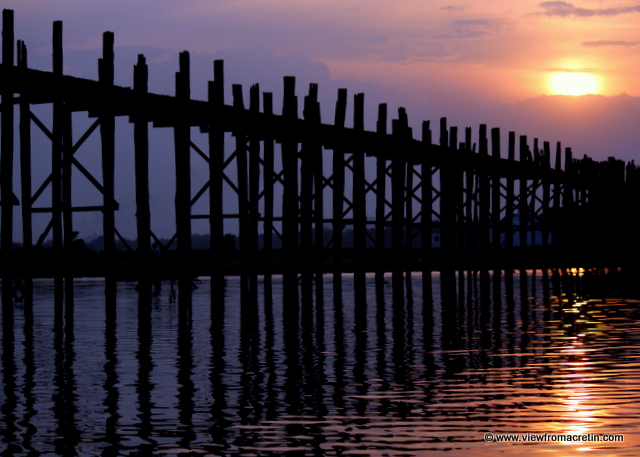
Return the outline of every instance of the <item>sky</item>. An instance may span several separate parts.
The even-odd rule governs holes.
[[[508,130],[573,148],[575,156],[587,155],[601,161],[612,155],[627,161],[637,160],[640,137],[640,0],[513,1],[495,0],[325,0],[321,1],[263,0],[114,0],[99,2],[60,0],[54,2],[5,0],[2,7],[15,10],[16,37],[27,42],[31,67],[50,71],[52,21],[64,21],[65,73],[96,80],[103,30],[115,32],[116,84],[132,86],[132,67],[139,53],[144,53],[150,66],[150,91],[172,94],[178,51],[191,51],[193,98],[206,98],[206,81],[212,79],[212,59],[224,59],[227,95],[233,82],[244,84],[247,101],[249,84],[260,83],[262,89],[272,91],[278,104],[284,75],[296,75],[299,101],[311,82],[319,83],[323,122],[332,123],[337,88],[347,87],[350,93],[365,92],[365,128],[374,130],[377,103],[388,102],[393,117],[398,106],[405,106],[415,132],[424,118],[435,124],[442,115],[450,119],[449,125],[502,127],[504,137]],[[566,96],[567,86],[554,86],[554,78],[561,73],[569,74],[569,88],[583,87],[572,75],[580,75],[589,81],[581,91],[596,95]]]

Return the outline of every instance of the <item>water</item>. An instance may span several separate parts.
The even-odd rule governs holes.
[[[147,300],[139,298],[132,283],[105,284],[104,279],[78,280],[57,289],[52,280],[35,280],[32,300],[14,302],[5,296],[3,309],[0,455],[272,455],[477,456],[510,455],[562,456],[637,456],[640,446],[640,302],[622,297],[588,298],[579,279],[529,271],[510,274],[473,273],[433,275],[430,282],[417,275],[393,287],[390,275],[377,283],[373,274],[362,283],[347,274],[337,282],[327,275],[318,286],[284,291],[280,276],[266,284],[260,280],[252,294],[239,278],[228,278],[226,291],[212,293],[208,280],[202,280],[195,291],[173,291],[169,283]],[[625,442],[537,443],[484,442],[484,434],[550,434],[622,434]]]

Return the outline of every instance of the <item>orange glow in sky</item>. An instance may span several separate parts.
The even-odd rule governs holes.
[[[595,76],[588,73],[570,72],[563,72],[555,74],[552,78],[551,85],[554,94],[561,95],[567,95],[578,96],[588,94],[596,94],[598,91],[598,85]]]

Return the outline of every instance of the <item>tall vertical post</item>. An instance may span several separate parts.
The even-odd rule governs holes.
[[[486,124],[481,124],[479,131],[479,153],[482,159],[482,165],[478,171],[479,175],[478,183],[479,185],[479,246],[485,249],[489,247],[490,239],[490,228],[489,224],[490,216],[490,206],[491,202],[490,198],[491,192],[489,181],[487,162],[489,156],[488,147],[487,128]]]
[[[148,69],[145,58],[142,54],[138,54],[137,62],[134,66],[134,84],[133,88],[135,97],[139,100],[136,104],[136,113],[133,119],[134,125],[134,155],[135,173],[136,207],[137,247],[138,259],[141,267],[144,283],[140,286],[146,288],[150,285],[146,277],[150,271],[149,258],[151,251],[150,238],[151,240],[149,189],[149,151],[148,122],[143,116],[143,101],[148,91]]]
[[[386,151],[382,151],[376,158],[376,235],[375,234],[377,272],[383,272],[384,255],[386,224],[385,225],[386,195],[386,181],[387,175],[386,171],[387,163],[386,156]],[[376,132],[381,136],[387,134],[387,104],[380,104],[378,107],[378,117],[376,127]]]
[[[423,274],[427,274],[429,263],[429,258],[431,254],[433,225],[432,221],[433,207],[433,178],[430,154],[430,148],[432,141],[432,135],[429,121],[423,121],[422,126],[422,139],[423,149],[421,157],[422,191],[421,189],[421,233],[422,255],[422,266]]]
[[[300,155],[300,240],[302,271],[303,281],[311,281],[311,270],[313,262],[313,236],[312,232],[313,218],[313,175],[313,156],[310,138],[305,138],[302,145],[302,150]],[[317,97],[317,84],[310,84],[308,95],[304,97],[303,114],[305,121],[310,123],[313,116],[313,106]]]
[[[314,255],[316,270],[316,277],[320,277],[323,272],[324,250],[324,184],[323,161],[323,150],[321,145],[314,142],[311,146],[311,152],[313,163],[314,203],[314,218],[315,244]],[[315,84],[310,92],[313,102],[310,107],[311,111],[311,122],[318,127],[321,123],[321,118],[320,105],[318,101],[317,86]]]
[[[298,201],[298,144],[297,140],[288,139],[282,142],[282,157],[284,184],[283,189],[283,268],[287,282],[297,276],[298,256],[298,212],[299,208]],[[298,118],[298,105],[295,93],[295,78],[287,75],[284,80],[283,118],[292,122]]]
[[[113,269],[113,257],[115,253],[115,118],[110,103],[110,92],[114,83],[114,32],[104,32],[103,37],[103,56],[99,61],[99,77],[102,93],[102,102],[100,114],[100,133],[102,149],[103,201],[103,223],[104,251],[107,257],[108,271]],[[107,272],[111,274],[112,270]]]
[[[401,153],[395,153],[391,161],[392,163],[392,178],[391,180],[392,188],[392,270],[395,276],[401,276],[403,269],[403,265],[405,214],[406,171],[407,167],[406,156]],[[392,120],[392,134],[400,144],[405,137],[406,128],[401,115],[399,119]]]
[[[66,103],[62,106],[63,126],[62,170],[62,204],[63,226],[63,231],[65,258],[69,258],[71,253],[73,238],[73,220],[72,197],[72,169],[73,149],[72,126],[72,114]]]
[[[492,222],[491,226],[492,234],[491,232],[492,246],[494,248],[499,248],[501,244],[502,223],[501,218],[501,174],[496,172],[494,167],[492,178],[492,202],[491,204],[492,208],[491,213]],[[499,128],[493,128],[491,132],[491,152],[493,160],[497,163],[500,159],[501,151],[500,132]]]
[[[336,147],[333,152],[333,183],[334,183],[332,204],[333,222],[332,226],[333,236],[333,260],[335,273],[340,273],[342,268],[342,258],[343,254],[342,249],[343,211],[343,206],[345,186],[345,172],[344,168],[345,164],[344,152],[340,147]],[[344,128],[346,116],[347,94],[347,89],[338,89],[338,98],[336,104],[334,126],[339,130]]]
[[[357,273],[364,273],[365,252],[367,235],[366,218],[365,177],[364,156],[364,152],[357,147],[353,151],[353,192],[352,196],[354,223],[354,266]],[[359,93],[354,95],[354,132],[360,132],[364,131],[364,93]]]
[[[250,267],[253,279],[256,264],[258,247],[258,230],[259,204],[260,158],[260,139],[255,135],[249,135],[249,141],[248,162],[249,184],[248,209],[248,233],[249,237],[248,244],[248,255],[250,259]],[[260,92],[259,85],[255,84],[250,87],[250,92],[249,111],[254,115],[258,115],[260,108]]]
[[[513,247],[513,237],[514,233],[513,230],[514,208],[514,177],[510,173],[507,177],[506,189],[505,216],[505,245],[508,249]],[[509,132],[508,155],[508,159],[511,164],[515,161],[515,132]]]
[[[186,51],[179,53],[179,70],[176,74],[175,85],[176,98],[181,105],[176,117],[174,132],[175,174],[176,172],[175,207],[177,252],[178,256],[178,277],[184,281],[190,279],[191,271],[190,257],[191,243],[191,200],[190,153],[190,124],[182,119],[186,113],[186,104],[190,98],[190,54]]]
[[[563,207],[565,212],[573,209],[574,199],[574,190],[575,186],[574,179],[574,169],[575,167],[573,161],[571,148],[565,148],[565,183],[563,199]]]
[[[29,98],[25,92],[20,96],[20,158],[21,180],[22,224],[23,248],[29,261],[32,247],[32,207],[31,154],[31,124]],[[24,42],[18,41],[18,66],[22,69],[27,69],[28,65],[28,61],[27,48]]]
[[[223,211],[224,150],[225,142],[223,123],[224,91],[224,66],[222,60],[215,60],[214,65],[214,80],[208,84],[208,100],[210,108],[211,122],[208,134],[209,150],[209,174],[210,178],[209,197],[210,246],[212,266],[212,280],[220,287],[224,280],[224,234]]]
[[[527,177],[523,175],[520,179],[519,191],[520,195],[519,200],[519,209],[520,213],[519,218],[519,246],[523,248],[527,247],[529,239],[529,228],[528,226],[530,222],[529,209],[529,201],[528,182]],[[530,164],[529,155],[529,150],[526,136],[520,136],[520,142],[519,146],[520,154],[520,160],[521,164]]]
[[[0,189],[0,196],[2,204],[1,214],[1,237],[0,246],[6,259],[11,256],[13,241],[13,160],[14,125],[13,88],[9,84],[1,94],[2,98],[1,107],[2,113],[0,131],[1,136],[0,143],[0,174],[1,178]],[[3,14],[3,31],[2,62],[3,70],[8,73],[14,65],[14,15],[12,10],[4,9]]]
[[[455,189],[455,174],[453,170],[454,159],[451,150],[449,150],[449,134],[447,126],[447,118],[440,118],[440,135],[439,142],[442,149],[444,157],[441,163],[440,178],[440,189],[441,193],[440,204],[440,230],[441,248],[444,250],[451,250],[455,245],[455,219],[456,215],[455,210],[455,197],[454,193]],[[449,255],[448,252],[445,256]]]
[[[550,182],[548,174],[550,170],[550,157],[551,159],[550,143],[545,140],[543,148],[544,152],[543,160],[544,174],[542,186],[543,186],[543,193],[541,215],[542,220],[543,218],[542,233],[542,246],[547,247],[549,243],[549,221],[548,223],[549,212],[551,205],[551,201]]]
[[[57,263],[61,257],[63,235],[62,230],[62,167],[63,133],[64,118],[63,114],[64,104],[62,100],[62,88],[57,88],[53,105],[52,138],[52,180],[51,187],[52,209],[52,226],[53,248],[55,258]],[[62,22],[58,21],[53,23],[53,76],[59,81],[62,75],[63,67]]]
[[[468,248],[474,245],[476,235],[473,214],[474,206],[474,169],[468,164],[464,169],[465,180],[464,205],[464,220],[465,222],[463,226],[464,240],[464,247]],[[469,127],[465,127],[465,149],[468,153],[472,153],[472,129]]]
[[[271,138],[265,138],[264,143],[264,220],[263,230],[264,234],[263,248],[265,275],[270,275],[272,271],[273,239],[274,186],[275,182],[274,177],[274,140]],[[263,111],[267,121],[273,116],[273,93],[263,93]]]
[[[249,247],[252,242],[249,232],[249,214],[248,191],[248,170],[247,147],[247,135],[245,126],[240,126],[234,133],[236,146],[235,151],[236,154],[238,213],[241,265],[243,273],[247,272],[248,264],[251,260]],[[240,113],[244,111],[244,106],[242,86],[237,84],[232,85],[233,105],[234,110]]]

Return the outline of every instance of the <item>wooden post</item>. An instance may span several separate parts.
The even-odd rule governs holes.
[[[506,190],[506,200],[505,205],[506,209],[505,214],[505,245],[508,249],[513,247],[513,236],[514,234],[513,229],[514,207],[514,179],[512,174],[508,175],[506,181],[507,181]],[[515,161],[515,132],[509,132],[508,155],[508,159],[511,163]]]
[[[340,147],[336,147],[333,152],[333,181],[334,185],[333,192],[333,222],[332,226],[333,236],[333,261],[335,273],[341,273],[342,267],[342,254],[343,205],[345,186],[345,165],[344,152]],[[334,126],[339,130],[344,128],[346,116],[347,94],[347,89],[339,89],[335,112],[335,117]]]
[[[0,189],[0,196],[2,203],[0,233],[1,239],[0,244],[4,258],[10,257],[13,247],[13,176],[14,120],[14,104],[13,87],[6,87],[2,94],[1,110],[0,143],[0,174],[1,178]],[[3,14],[3,31],[2,62],[3,70],[8,72],[14,66],[14,17],[13,10],[4,9]],[[7,268],[8,264],[3,266]]]
[[[311,146],[311,152],[313,160],[314,203],[314,218],[315,240],[314,258],[316,265],[316,281],[320,280],[323,272],[324,254],[324,184],[323,161],[323,150],[321,145],[314,142]],[[312,95],[313,102],[310,108],[312,110],[311,117],[311,122],[315,125],[321,125],[321,115],[317,92],[317,85],[315,85]]]
[[[574,167],[571,148],[565,148],[565,183],[563,199],[563,207],[565,214],[569,210],[573,209],[574,199]]]
[[[248,167],[249,179],[248,218],[248,235],[249,237],[247,254],[250,262],[249,266],[251,273],[255,274],[255,270],[258,251],[258,229],[259,207],[259,199],[260,191],[259,187],[260,175],[260,139],[255,135],[249,135],[249,162]],[[252,114],[258,115],[260,110],[260,94],[259,85],[255,84],[250,87],[250,100],[249,109]]]
[[[543,193],[541,214],[542,224],[542,246],[547,247],[549,243],[549,222],[548,220],[551,203],[550,182],[548,174],[550,170],[550,157],[551,159],[550,143],[546,141],[543,146],[544,150],[543,162],[544,174],[542,186],[543,186]]]
[[[403,270],[404,233],[405,219],[404,211],[405,207],[406,173],[407,164],[404,155],[396,153],[391,160],[392,164],[392,177],[391,181],[392,187],[392,269],[394,276],[402,274]],[[401,115],[399,120],[392,120],[392,134],[401,143],[404,138],[405,130],[402,117]]]
[[[51,187],[52,209],[52,226],[53,246],[54,256],[57,262],[61,257],[63,235],[62,232],[62,187],[61,189],[62,169],[63,129],[63,112],[64,104],[62,90],[58,89],[54,100],[53,107],[52,136],[52,178]],[[58,78],[62,77],[63,65],[62,24],[60,20],[53,23],[53,75]]]
[[[464,217],[462,226],[462,230],[464,235],[464,247],[468,248],[474,246],[475,242],[475,227],[473,215],[474,195],[474,170],[470,165],[464,166],[465,184],[465,191],[463,196],[464,206]],[[472,153],[472,131],[470,127],[466,127],[465,130],[465,149],[468,153]]]
[[[181,279],[188,279],[190,275],[190,263],[188,259],[191,243],[191,206],[190,195],[191,191],[190,172],[190,126],[180,120],[180,113],[176,113],[178,120],[174,127],[175,170],[176,176],[175,208],[178,260],[178,273]],[[179,56],[179,70],[176,74],[176,97],[180,103],[190,100],[190,57],[188,51],[182,51]]]
[[[245,273],[249,267],[250,257],[249,259],[251,241],[249,232],[248,175],[247,146],[247,138],[245,126],[241,126],[234,131],[236,147],[237,189],[239,220],[239,233],[241,264],[242,272]],[[232,84],[233,106],[238,113],[244,111],[244,106],[242,89],[242,85]]]
[[[225,256],[223,210],[223,195],[225,134],[222,124],[224,120],[222,114],[224,103],[224,65],[222,60],[215,60],[214,65],[214,80],[208,84],[208,101],[211,111],[211,123],[208,134],[209,150],[209,174],[210,178],[209,197],[210,249],[212,264],[212,279],[219,287],[224,283],[224,262]]]
[[[376,233],[375,237],[376,261],[377,272],[384,273],[384,250],[386,219],[385,221],[386,211],[386,187],[387,171],[386,173],[387,161],[383,152],[376,157],[376,180],[377,184],[376,189]],[[380,135],[387,135],[387,104],[379,104],[378,109],[378,117],[376,127],[376,132]]]
[[[492,248],[499,248],[501,245],[501,234],[502,230],[501,211],[501,178],[500,174],[494,171],[492,175],[492,193],[491,197],[492,201],[491,205],[492,207],[491,216],[492,222],[491,227],[491,231]],[[492,158],[497,162],[499,161],[501,153],[500,132],[500,128],[493,128],[491,132],[491,140]]]
[[[446,251],[451,250],[455,245],[456,238],[455,233],[456,228],[455,223],[456,214],[455,209],[455,197],[454,193],[455,189],[455,174],[452,169],[454,160],[451,149],[449,151],[449,133],[447,127],[447,121],[444,117],[440,119],[440,145],[443,150],[444,157],[441,163],[440,176],[440,188],[441,192],[440,203],[440,232],[441,248]],[[445,257],[450,254],[446,252]]]
[[[422,138],[423,150],[421,158],[422,187],[421,194],[421,234],[422,256],[422,266],[423,274],[428,274],[429,270],[429,258],[431,254],[432,244],[432,235],[433,225],[432,221],[433,207],[433,197],[432,193],[433,187],[433,178],[430,154],[430,147],[432,143],[432,135],[430,127],[430,121],[423,121],[422,126]]]
[[[143,107],[141,100],[136,106],[140,108],[134,119],[134,148],[135,170],[136,208],[137,238],[137,249],[139,262],[142,270],[141,277],[145,282],[139,286],[146,288],[150,286],[149,282],[151,246],[150,242],[151,236],[149,190],[149,155],[148,122],[143,116]],[[134,67],[134,84],[133,88],[135,96],[142,100],[147,95],[148,69],[144,56],[139,53],[137,63]]]
[[[530,221],[529,208],[528,181],[526,176],[521,176],[520,180],[519,191],[520,195],[519,200],[519,208],[520,212],[519,223],[519,246],[523,248],[527,247],[529,239],[529,229],[528,225]],[[520,136],[520,142],[519,146],[520,154],[520,163],[524,165],[526,164],[530,165],[527,141],[527,136]]]
[[[286,139],[282,144],[282,160],[284,184],[283,189],[283,269],[286,277],[292,279],[297,276],[298,256],[298,223],[299,219],[298,210],[298,144],[296,140]],[[298,118],[298,105],[295,93],[295,78],[287,75],[284,80],[283,118],[292,121]]]
[[[356,148],[353,152],[353,189],[352,198],[354,222],[353,230],[354,240],[354,265],[356,272],[364,272],[364,261],[367,235],[366,218],[365,177],[364,156],[364,152]],[[360,132],[364,131],[364,93],[359,93],[354,95],[354,132]]]
[[[63,229],[64,243],[65,259],[69,259],[71,254],[73,238],[73,224],[72,201],[72,168],[73,150],[72,127],[72,113],[68,108],[67,104],[63,104],[63,139],[62,162],[62,199]]]
[[[271,137],[264,140],[264,222],[263,229],[264,233],[263,248],[265,271],[265,275],[271,275],[272,271],[273,239],[273,222],[274,200],[274,141]],[[268,120],[273,114],[273,98],[272,93],[263,93],[263,110]]]
[[[302,145],[302,150],[300,154],[300,244],[301,257],[300,255],[303,278],[306,282],[311,280],[311,268],[313,264],[313,236],[312,232],[313,216],[313,176],[314,178],[313,165],[312,146],[310,140],[306,138]],[[313,106],[317,99],[317,84],[311,84],[309,88],[309,94],[304,99],[303,116],[306,122],[311,122],[313,115]]]
[[[487,128],[486,124],[481,124],[479,132],[479,153],[482,160],[482,165],[478,171],[479,175],[478,183],[479,187],[479,246],[484,249],[488,248],[490,244],[490,203],[491,205],[490,194],[491,190],[490,188],[487,163],[489,155],[488,148]]]
[[[115,136],[115,119],[110,104],[109,90],[113,87],[114,81],[114,34],[106,31],[103,35],[103,56],[99,61],[99,79],[103,93],[103,97],[100,116],[100,131],[102,150],[102,168],[104,193],[103,194],[103,223],[104,251],[107,257],[108,274],[113,273],[113,257],[115,253]]]
[[[21,180],[22,226],[23,242],[23,248],[27,256],[27,261],[31,260],[30,256],[32,247],[32,206],[31,157],[31,126],[29,96],[24,92],[20,98],[20,158]],[[18,40],[18,66],[22,69],[27,69],[28,65],[28,59],[27,48],[24,42]]]

